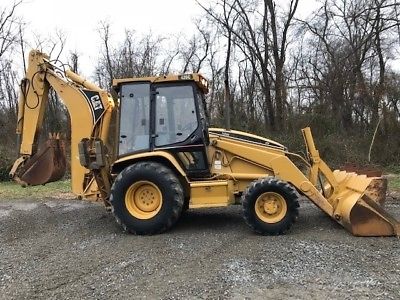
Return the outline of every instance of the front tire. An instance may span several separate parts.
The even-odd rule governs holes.
[[[244,218],[249,227],[254,231],[260,234],[267,235],[278,235],[283,234],[288,231],[293,224],[297,220],[299,203],[298,202],[299,195],[293,186],[286,182],[270,177],[257,180],[251,183],[242,196],[242,205]]]
[[[155,162],[140,162],[132,165],[123,170],[117,177],[113,184],[111,191],[110,200],[113,212],[117,222],[126,231],[140,235],[150,235],[164,232],[173,226],[179,218],[181,214],[184,202],[184,195],[183,190],[178,178],[170,169],[159,163]]]

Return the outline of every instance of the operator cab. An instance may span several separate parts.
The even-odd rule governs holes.
[[[200,75],[195,73],[178,76],[173,75],[158,77],[120,79],[114,80],[114,87],[119,93],[120,102],[119,117],[119,142],[117,152],[119,158],[132,154],[160,150],[169,152],[177,159],[190,177],[194,178],[205,177],[209,176],[209,170],[206,147],[209,143],[207,117],[206,119],[204,94],[208,92],[207,81]]]

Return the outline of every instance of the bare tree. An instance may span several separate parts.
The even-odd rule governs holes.
[[[11,47],[15,46],[16,42],[18,40],[19,30],[18,32],[20,22],[21,22],[20,18],[16,14],[16,9],[21,5],[22,1],[17,1],[12,4],[10,8],[6,8],[0,9],[0,59]]]
[[[125,35],[124,40],[119,42],[116,46],[111,47],[110,42],[110,25],[106,23],[102,23],[100,31],[100,37],[103,42],[103,48],[100,54],[99,62],[96,68],[96,78],[100,86],[106,89],[110,89],[113,78],[148,76],[153,76],[162,72],[165,66],[162,62],[160,48],[163,38],[158,36],[154,36],[151,32],[145,35],[138,37],[134,31],[129,30],[125,30]]]
[[[111,55],[111,51],[109,43],[110,35],[110,24],[105,22],[101,22],[99,31],[101,40],[103,44],[104,50],[102,53],[103,56],[102,59],[104,62],[103,66],[107,72],[108,74],[108,80],[107,84],[110,86],[114,77],[113,70],[114,67],[112,62]],[[100,75],[99,71],[98,70],[98,75]]]
[[[244,56],[251,64],[257,79],[262,88],[264,97],[264,117],[269,129],[276,130],[284,126],[285,106],[287,93],[285,84],[284,71],[286,57],[286,53],[289,42],[289,29],[292,24],[294,15],[298,4],[298,0],[294,0],[290,1],[288,10],[278,13],[276,3],[270,0],[258,1],[217,0],[212,7],[207,8],[202,5],[208,15],[225,29],[225,35],[233,37],[234,43],[241,51]],[[226,11],[234,22],[228,23],[226,17]],[[222,7],[224,13],[218,13],[218,7]]]
[[[12,159],[15,158],[15,154],[12,150],[15,143],[14,136],[17,112],[18,82],[19,76],[14,61],[16,54],[15,55],[22,34],[22,20],[17,14],[17,8],[21,5],[22,1],[16,1],[9,7],[0,7],[0,135],[2,138],[2,143],[0,143],[0,179],[6,179],[1,177],[8,174],[8,169]]]
[[[225,128],[229,130],[231,126],[231,108],[232,104],[230,84],[230,65],[232,48],[233,38],[233,28],[237,19],[239,15],[234,13],[233,4],[228,2],[228,0],[216,1],[215,6],[217,9],[211,7],[207,8],[198,1],[197,3],[204,9],[210,18],[216,21],[222,27],[223,31],[222,31],[226,38],[226,42],[227,44],[226,48],[224,74],[224,97],[225,109],[224,113],[225,119]],[[221,12],[218,11],[218,8],[223,11]]]
[[[17,110],[17,73],[14,67],[12,52],[21,43],[22,35],[22,20],[17,16],[16,12],[17,8],[21,5],[22,1],[16,1],[8,8],[0,8],[0,107],[8,116],[7,118],[15,119]]]
[[[304,63],[310,67],[303,66],[303,78],[308,78],[308,84],[314,87],[315,99],[320,102],[325,98],[343,131],[352,127],[354,122],[361,122],[367,126],[376,124],[378,120],[379,109],[383,106],[386,66],[390,51],[399,22],[397,18],[395,9],[397,5],[395,1],[379,0],[358,1],[326,0],[323,5],[314,15],[314,19],[302,22],[313,36],[305,41],[309,45],[315,45],[314,49],[309,51],[308,62]],[[312,74],[308,70],[312,70]]]

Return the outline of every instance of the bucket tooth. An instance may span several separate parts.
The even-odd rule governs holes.
[[[345,180],[348,173],[344,171],[339,170],[335,170],[333,173],[337,182],[340,183],[344,180]]]

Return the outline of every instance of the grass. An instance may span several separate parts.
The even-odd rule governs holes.
[[[0,199],[23,199],[27,198],[32,199],[39,199],[47,197],[57,197],[71,193],[71,185],[70,180],[63,180],[61,181],[49,183],[45,185],[35,186],[31,186],[24,188],[14,182],[0,182]]]
[[[397,191],[400,192],[400,174],[392,174],[388,179],[388,183],[389,189],[393,191]]]
[[[388,178],[388,187],[389,191],[391,191],[400,192],[400,166],[398,165],[393,165],[386,167],[384,171],[384,174],[386,174]]]

